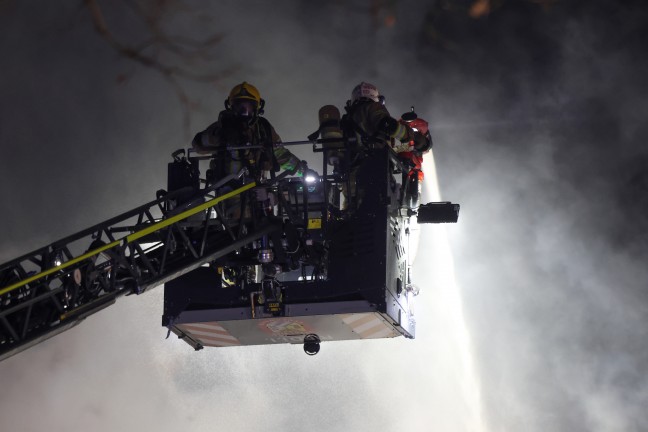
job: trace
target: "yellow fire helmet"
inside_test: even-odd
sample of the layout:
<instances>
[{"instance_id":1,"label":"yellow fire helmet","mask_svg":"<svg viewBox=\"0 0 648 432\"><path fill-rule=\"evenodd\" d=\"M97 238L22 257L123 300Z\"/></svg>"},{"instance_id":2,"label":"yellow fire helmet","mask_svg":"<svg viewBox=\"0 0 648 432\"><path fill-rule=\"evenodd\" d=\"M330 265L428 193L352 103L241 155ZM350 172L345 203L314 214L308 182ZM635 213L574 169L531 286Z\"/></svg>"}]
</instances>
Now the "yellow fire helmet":
<instances>
[{"instance_id":1,"label":"yellow fire helmet","mask_svg":"<svg viewBox=\"0 0 648 432\"><path fill-rule=\"evenodd\" d=\"M264 101L261 97L258 89L245 81L233 87L225 104L227 109L233 110L239 115L248 117L263 113Z\"/></svg>"}]
</instances>

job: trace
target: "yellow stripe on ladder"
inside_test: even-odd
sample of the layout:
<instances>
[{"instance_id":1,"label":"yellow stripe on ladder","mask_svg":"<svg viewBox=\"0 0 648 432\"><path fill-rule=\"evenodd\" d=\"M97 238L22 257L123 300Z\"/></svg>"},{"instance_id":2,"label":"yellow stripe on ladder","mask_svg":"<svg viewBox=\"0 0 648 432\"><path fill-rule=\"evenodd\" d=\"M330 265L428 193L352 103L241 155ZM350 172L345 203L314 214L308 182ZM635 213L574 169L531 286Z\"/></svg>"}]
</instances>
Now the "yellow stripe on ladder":
<instances>
[{"instance_id":1,"label":"yellow stripe on ladder","mask_svg":"<svg viewBox=\"0 0 648 432\"><path fill-rule=\"evenodd\" d=\"M256 186L256 182L251 182L226 194L214 198L198 206L194 207L167 219L161 221L141 230L126 236L123 238L89 251L82 255L59 265L0 289L0 295L3 295L27 284L59 271L121 244L125 245L143 237L207 209L212 207L220 202L242 193Z\"/></svg>"}]
</instances>

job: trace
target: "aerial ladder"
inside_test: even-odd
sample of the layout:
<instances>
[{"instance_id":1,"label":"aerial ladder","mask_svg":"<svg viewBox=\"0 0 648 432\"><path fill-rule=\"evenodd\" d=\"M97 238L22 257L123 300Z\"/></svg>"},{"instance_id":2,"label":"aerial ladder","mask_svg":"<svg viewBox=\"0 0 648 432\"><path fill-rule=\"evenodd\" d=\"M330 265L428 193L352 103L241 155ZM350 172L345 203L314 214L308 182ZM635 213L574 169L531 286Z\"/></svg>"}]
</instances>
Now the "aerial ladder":
<instances>
[{"instance_id":1,"label":"aerial ladder","mask_svg":"<svg viewBox=\"0 0 648 432\"><path fill-rule=\"evenodd\" d=\"M144 205L15 259L0 266L0 361L74 326L87 317L113 304L119 296L133 294L140 294L231 252L277 228L270 224L260 227L254 232L241 233L235 230L224 230L217 226L218 219L204 219L203 223L192 226L192 232L188 234L186 226L190 218L215 212L215 207L256 187L255 182L248 182L230 192L216 196L212 189L206 189L193 199L203 202L184 209L176 206L177 198L188 191L183 189L166 194Z\"/></svg>"},{"instance_id":2,"label":"aerial ladder","mask_svg":"<svg viewBox=\"0 0 648 432\"><path fill-rule=\"evenodd\" d=\"M343 194L351 179L349 172L328 172L328 153L344 151L345 143L337 139L320 138L292 144L312 143L314 153L323 153L322 175L298 178L282 173L259 184L244 171L212 183L200 177L200 162L210 156L197 156L181 149L174 153L169 168L167 190L160 190L153 201L70 236L0 265L0 361L73 327L91 315L111 306L121 296L140 294L157 286L166 285L162 324L198 351L205 346L226 346L279 343L303 343L307 354L318 353L320 341L404 336L413 338L411 266L405 245L409 239L411 218L418 217L418 223L457 222L459 206L450 202L432 203L413 209L403 205L403 191L407 186L398 183L398 175L406 168L388 148L368 150L364 162L357 171L358 190L362 191L362 204Z\"/></svg>"}]
</instances>

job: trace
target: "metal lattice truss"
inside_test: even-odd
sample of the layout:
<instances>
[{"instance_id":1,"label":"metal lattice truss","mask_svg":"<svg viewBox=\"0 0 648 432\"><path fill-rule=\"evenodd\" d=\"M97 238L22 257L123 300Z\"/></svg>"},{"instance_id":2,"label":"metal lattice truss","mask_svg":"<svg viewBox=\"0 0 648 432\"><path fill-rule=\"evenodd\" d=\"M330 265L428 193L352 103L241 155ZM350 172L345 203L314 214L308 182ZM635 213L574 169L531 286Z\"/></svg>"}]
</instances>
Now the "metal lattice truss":
<instances>
[{"instance_id":1,"label":"metal lattice truss","mask_svg":"<svg viewBox=\"0 0 648 432\"><path fill-rule=\"evenodd\" d=\"M39 249L0 266L0 361L75 325L88 316L112 304L118 296L135 293L139 294L233 251L279 228L270 224L255 228L253 233L234 227L222 217L226 205L235 201L243 202L256 184L251 182L228 193L214 197L213 189L207 190L187 203L178 206L176 199L183 191L177 191L69 237Z\"/></svg>"}]
</instances>

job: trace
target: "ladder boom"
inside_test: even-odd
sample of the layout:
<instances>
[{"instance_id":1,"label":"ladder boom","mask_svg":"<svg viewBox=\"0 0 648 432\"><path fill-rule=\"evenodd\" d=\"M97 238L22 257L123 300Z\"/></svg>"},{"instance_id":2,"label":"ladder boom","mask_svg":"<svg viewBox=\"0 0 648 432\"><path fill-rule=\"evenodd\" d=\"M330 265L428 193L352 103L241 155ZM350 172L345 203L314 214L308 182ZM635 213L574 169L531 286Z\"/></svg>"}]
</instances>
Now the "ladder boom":
<instances>
[{"instance_id":1,"label":"ladder boom","mask_svg":"<svg viewBox=\"0 0 648 432\"><path fill-rule=\"evenodd\" d=\"M0 361L74 326L86 317L111 305L120 296L134 293L138 294L169 281L210 261L231 252L257 238L280 228L269 223L254 232L236 237L235 232L219 229L219 221L206 216L215 205L240 195L256 186L252 181L228 193L212 197L209 190L204 190L180 211L171 209L176 197L188 191L178 190L116 217L0 265ZM194 234L191 240L180 225L186 225L195 219L191 229ZM202 239L197 245L196 238Z\"/></svg>"}]
</instances>

